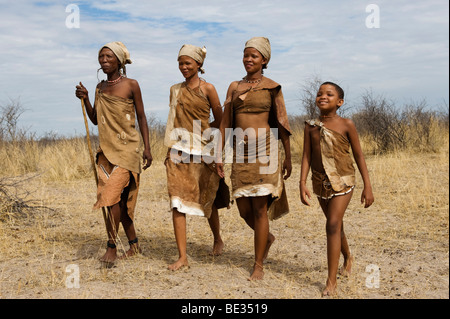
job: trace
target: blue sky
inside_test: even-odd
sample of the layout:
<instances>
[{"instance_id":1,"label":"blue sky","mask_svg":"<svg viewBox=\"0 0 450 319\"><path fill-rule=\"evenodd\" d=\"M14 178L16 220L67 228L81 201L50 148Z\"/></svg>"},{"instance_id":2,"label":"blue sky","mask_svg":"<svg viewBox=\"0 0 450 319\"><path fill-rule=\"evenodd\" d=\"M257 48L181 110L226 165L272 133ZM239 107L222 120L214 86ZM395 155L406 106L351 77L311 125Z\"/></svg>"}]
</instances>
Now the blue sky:
<instances>
[{"instance_id":1,"label":"blue sky","mask_svg":"<svg viewBox=\"0 0 450 319\"><path fill-rule=\"evenodd\" d=\"M84 125L79 100L74 97L75 85L81 81L88 89L93 102L98 70L97 54L100 47L109 41L122 41L129 49L133 63L127 67L128 76L140 82L146 112L164 122L167 118L170 85L184 80L177 67L176 57L180 47L186 43L207 47L204 79L214 84L223 103L230 82L243 77L242 52L246 40L254 36L267 36L272 43L272 57L265 75L282 84L288 114L301 114L300 99L302 85L315 76L340 83L346 92L346 105L358 107L360 95L368 89L391 100L398 106L425 99L430 107L440 107L449 101L449 2L442 0L420 1L363 1L351 0L337 1L261 0L257 2L245 1L200 0L184 1L45 1L17 0L4 3L0 12L1 71L0 84L0 105L6 105L10 99L19 99L26 111L22 114L19 124L40 136L50 132L68 136L84 134ZM75 3L80 10L80 28L67 28L66 19L69 15L65 7ZM371 13L366 12L366 7L373 2L380 10L380 28L367 28L366 19ZM100 72L99 79L105 78Z\"/></svg>"}]
</instances>

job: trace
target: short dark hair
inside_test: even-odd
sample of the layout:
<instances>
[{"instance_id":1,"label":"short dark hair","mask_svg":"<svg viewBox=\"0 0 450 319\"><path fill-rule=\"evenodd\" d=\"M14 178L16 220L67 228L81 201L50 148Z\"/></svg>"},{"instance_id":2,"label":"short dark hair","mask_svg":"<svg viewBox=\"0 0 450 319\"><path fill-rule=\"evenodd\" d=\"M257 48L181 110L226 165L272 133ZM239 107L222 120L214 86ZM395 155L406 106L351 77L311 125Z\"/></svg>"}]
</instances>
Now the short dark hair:
<instances>
[{"instance_id":1,"label":"short dark hair","mask_svg":"<svg viewBox=\"0 0 450 319\"><path fill-rule=\"evenodd\" d=\"M340 99L344 99L344 92L342 88L338 85L335 83L328 81L325 82L321 84L321 86L324 85L330 85L334 86L336 90L338 93L338 95Z\"/></svg>"}]
</instances>

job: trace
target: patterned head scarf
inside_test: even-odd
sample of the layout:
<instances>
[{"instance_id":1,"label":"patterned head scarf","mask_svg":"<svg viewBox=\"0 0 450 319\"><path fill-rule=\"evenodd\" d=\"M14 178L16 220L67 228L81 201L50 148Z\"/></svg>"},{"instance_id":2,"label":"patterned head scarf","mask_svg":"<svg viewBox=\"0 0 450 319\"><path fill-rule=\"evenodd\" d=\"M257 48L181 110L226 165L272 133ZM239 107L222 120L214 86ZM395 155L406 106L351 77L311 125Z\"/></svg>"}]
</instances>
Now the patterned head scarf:
<instances>
[{"instance_id":1,"label":"patterned head scarf","mask_svg":"<svg viewBox=\"0 0 450 319\"><path fill-rule=\"evenodd\" d=\"M254 37L252 38L246 42L244 50L247 48L254 48L260 52L263 57L267 60L266 66L266 68L270 60L271 54L271 48L269 39L265 37Z\"/></svg>"},{"instance_id":2,"label":"patterned head scarf","mask_svg":"<svg viewBox=\"0 0 450 319\"><path fill-rule=\"evenodd\" d=\"M120 69L121 67L126 75L126 71L125 64L131 64L132 62L130 58L130 54L128 50L125 45L121 42L119 41L114 41L116 42L112 42L105 44L99 51L99 55L101 51L105 47L111 50L115 54L118 59L120 63Z\"/></svg>"},{"instance_id":3,"label":"patterned head scarf","mask_svg":"<svg viewBox=\"0 0 450 319\"><path fill-rule=\"evenodd\" d=\"M206 56L206 47L203 46L202 48L192 45L188 44L184 44L181 48L178 55L178 59L181 56L187 56L193 59L199 63L202 67L205 58ZM202 74L206 72L204 70L201 66L199 69Z\"/></svg>"}]
</instances>

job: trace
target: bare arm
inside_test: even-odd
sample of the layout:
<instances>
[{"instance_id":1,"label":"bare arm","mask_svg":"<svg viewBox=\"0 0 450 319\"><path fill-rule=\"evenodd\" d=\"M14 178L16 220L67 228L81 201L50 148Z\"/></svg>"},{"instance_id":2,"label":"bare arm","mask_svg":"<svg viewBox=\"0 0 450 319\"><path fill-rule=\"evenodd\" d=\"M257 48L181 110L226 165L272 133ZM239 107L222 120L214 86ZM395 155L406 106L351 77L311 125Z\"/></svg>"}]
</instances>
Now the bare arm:
<instances>
[{"instance_id":1,"label":"bare arm","mask_svg":"<svg viewBox=\"0 0 450 319\"><path fill-rule=\"evenodd\" d=\"M211 83L206 83L205 86L208 99L210 103L211 107L213 113L214 121L210 123L210 126L215 128L219 128L222 118L222 108L221 106L219 97L215 88Z\"/></svg>"},{"instance_id":2,"label":"bare arm","mask_svg":"<svg viewBox=\"0 0 450 319\"><path fill-rule=\"evenodd\" d=\"M308 206L311 206L307 199L311 199L311 196L306 184L307 177L310 169L311 163L311 153L312 149L311 146L310 129L308 125L305 125L304 134L303 153L302 158L300 178L299 186L300 190L300 198L302 203Z\"/></svg>"},{"instance_id":3,"label":"bare arm","mask_svg":"<svg viewBox=\"0 0 450 319\"><path fill-rule=\"evenodd\" d=\"M219 128L222 135L222 149L225 143L225 129L231 127L231 122L230 113L231 104L226 102L224 111L223 115ZM229 87L227 92L226 101L230 101L231 100L233 91L235 90L237 86L237 82L232 82Z\"/></svg>"},{"instance_id":4,"label":"bare arm","mask_svg":"<svg viewBox=\"0 0 450 319\"><path fill-rule=\"evenodd\" d=\"M140 87L136 80L132 80L130 83L131 88L135 107L137 119L144 144L143 159L144 166L143 169L147 169L152 163L152 158L149 141L149 131L142 98Z\"/></svg>"},{"instance_id":5,"label":"bare arm","mask_svg":"<svg viewBox=\"0 0 450 319\"><path fill-rule=\"evenodd\" d=\"M88 90L84 87L82 83L80 81L79 85L76 86L76 90L75 94L80 100L84 100L84 103L87 115L93 124L96 125L98 124L97 119L96 113L95 106L96 105L92 106L89 99Z\"/></svg>"},{"instance_id":6,"label":"bare arm","mask_svg":"<svg viewBox=\"0 0 450 319\"><path fill-rule=\"evenodd\" d=\"M216 166L217 172L222 179L225 175L223 166L222 159L223 148L225 144L225 132L226 128L231 128L231 120L230 116L231 112L230 113L231 104L226 102L224 112L219 127L221 135L221 140L218 146L218 152L216 160ZM237 82L232 82L229 87L227 92L226 101L230 101L232 96L233 92L237 86Z\"/></svg>"},{"instance_id":7,"label":"bare arm","mask_svg":"<svg viewBox=\"0 0 450 319\"><path fill-rule=\"evenodd\" d=\"M277 118L278 133L280 134L280 138L282 142L285 152L285 158L283 163L282 172L284 176L284 180L286 180L290 177L292 170L291 160L290 141L290 133L285 127L285 126L278 121L278 114L283 114L287 116L285 108L285 103L281 87L279 87L279 90L269 91L275 96L272 96L272 109L275 110L275 114L274 114Z\"/></svg>"},{"instance_id":8,"label":"bare arm","mask_svg":"<svg viewBox=\"0 0 450 319\"><path fill-rule=\"evenodd\" d=\"M281 138L282 143L285 151L285 159L283 165L283 171L284 179L286 180L290 177L292 170L291 158L290 143L290 138L289 134L284 128L280 126L278 131L280 132Z\"/></svg>"},{"instance_id":9,"label":"bare arm","mask_svg":"<svg viewBox=\"0 0 450 319\"><path fill-rule=\"evenodd\" d=\"M354 124L351 120L347 120L346 123L347 129L347 133L350 143L355 161L356 163L362 178L364 186L361 196L361 203L365 204L365 208L371 206L374 201L374 197L367 167L363 153L360 144L359 138Z\"/></svg>"}]
</instances>

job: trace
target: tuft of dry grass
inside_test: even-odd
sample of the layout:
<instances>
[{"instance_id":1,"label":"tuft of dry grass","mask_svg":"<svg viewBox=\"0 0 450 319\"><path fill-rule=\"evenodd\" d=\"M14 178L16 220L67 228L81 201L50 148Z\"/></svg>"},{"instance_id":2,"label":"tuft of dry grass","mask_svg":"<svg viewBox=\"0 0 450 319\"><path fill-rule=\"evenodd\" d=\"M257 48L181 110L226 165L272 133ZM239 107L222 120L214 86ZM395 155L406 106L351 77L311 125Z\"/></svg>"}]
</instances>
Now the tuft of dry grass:
<instances>
[{"instance_id":1,"label":"tuft of dry grass","mask_svg":"<svg viewBox=\"0 0 450 319\"><path fill-rule=\"evenodd\" d=\"M6 176L11 177L25 175L31 173L39 173L46 180L69 180L83 178L92 174L88 151L85 140L81 138L76 138L72 139L63 139L48 143L43 144L34 140L27 140L19 142L9 143L4 143L0 151L0 159L3 164L0 168L0 176Z\"/></svg>"}]
</instances>

